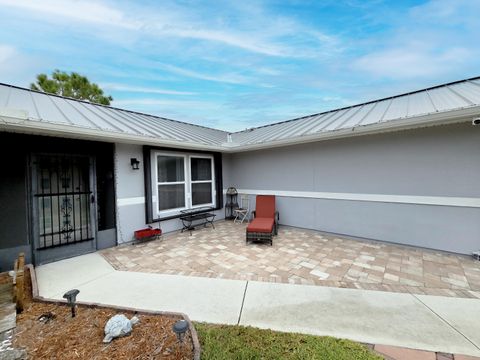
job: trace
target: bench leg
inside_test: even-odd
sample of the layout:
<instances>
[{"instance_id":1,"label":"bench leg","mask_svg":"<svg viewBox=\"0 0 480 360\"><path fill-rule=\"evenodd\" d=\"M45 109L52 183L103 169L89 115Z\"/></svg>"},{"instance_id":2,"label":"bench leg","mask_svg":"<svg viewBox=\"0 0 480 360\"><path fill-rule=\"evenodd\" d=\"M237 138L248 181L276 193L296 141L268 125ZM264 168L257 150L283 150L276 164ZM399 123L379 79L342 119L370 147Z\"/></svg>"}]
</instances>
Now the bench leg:
<instances>
[{"instance_id":1,"label":"bench leg","mask_svg":"<svg viewBox=\"0 0 480 360\"><path fill-rule=\"evenodd\" d=\"M206 228L207 223L211 225L213 229L215 229L214 222L214 218L210 219L212 220L205 219L207 220L205 221L204 225Z\"/></svg>"}]
</instances>

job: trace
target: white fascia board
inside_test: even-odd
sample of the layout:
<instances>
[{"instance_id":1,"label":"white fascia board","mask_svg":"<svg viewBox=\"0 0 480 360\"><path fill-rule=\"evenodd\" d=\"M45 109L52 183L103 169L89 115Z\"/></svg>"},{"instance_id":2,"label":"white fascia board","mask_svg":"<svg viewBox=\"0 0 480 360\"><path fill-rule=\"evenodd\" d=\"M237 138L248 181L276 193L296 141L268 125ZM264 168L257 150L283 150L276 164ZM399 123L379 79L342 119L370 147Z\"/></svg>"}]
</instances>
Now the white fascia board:
<instances>
[{"instance_id":1,"label":"white fascia board","mask_svg":"<svg viewBox=\"0 0 480 360\"><path fill-rule=\"evenodd\" d=\"M61 137L89 140L142 145L161 146L186 149L198 150L221 151L220 146L188 142L149 137L105 130L101 130L93 129L66 124L53 123L42 121L34 121L16 118L6 118L0 115L0 129L5 131L34 134Z\"/></svg>"},{"instance_id":2,"label":"white fascia board","mask_svg":"<svg viewBox=\"0 0 480 360\"><path fill-rule=\"evenodd\" d=\"M256 150L300 144L325 140L329 140L356 136L376 134L384 132L389 132L412 129L416 128L457 123L462 122L471 122L473 117L480 115L480 106L475 106L464 109L430 114L421 116L375 123L367 125L327 132L272 141L260 143L246 144L231 147L225 152L240 152Z\"/></svg>"}]
</instances>

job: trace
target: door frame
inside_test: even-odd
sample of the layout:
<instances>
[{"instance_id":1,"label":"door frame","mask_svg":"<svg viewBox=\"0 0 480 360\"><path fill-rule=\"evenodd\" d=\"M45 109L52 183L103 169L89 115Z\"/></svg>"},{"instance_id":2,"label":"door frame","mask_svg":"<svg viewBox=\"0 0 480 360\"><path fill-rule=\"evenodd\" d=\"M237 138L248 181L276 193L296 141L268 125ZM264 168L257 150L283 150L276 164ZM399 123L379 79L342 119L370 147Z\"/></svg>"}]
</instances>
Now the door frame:
<instances>
[{"instance_id":1,"label":"door frame","mask_svg":"<svg viewBox=\"0 0 480 360\"><path fill-rule=\"evenodd\" d=\"M35 265L39 265L96 251L98 247L97 241L98 235L97 212L96 160L94 155L88 154L61 152L31 152L28 157L28 172L29 204L28 209L31 228L31 244L33 261ZM87 158L89 163L89 181L91 196L93 196L93 203L91 197L88 202L90 207L91 234L94 239L88 240L82 240L74 243L54 246L43 249L38 249L40 229L38 221L39 217L37 204L35 197L36 190L38 189L37 178L37 165L36 161L40 156L49 157L80 157Z\"/></svg>"}]
</instances>

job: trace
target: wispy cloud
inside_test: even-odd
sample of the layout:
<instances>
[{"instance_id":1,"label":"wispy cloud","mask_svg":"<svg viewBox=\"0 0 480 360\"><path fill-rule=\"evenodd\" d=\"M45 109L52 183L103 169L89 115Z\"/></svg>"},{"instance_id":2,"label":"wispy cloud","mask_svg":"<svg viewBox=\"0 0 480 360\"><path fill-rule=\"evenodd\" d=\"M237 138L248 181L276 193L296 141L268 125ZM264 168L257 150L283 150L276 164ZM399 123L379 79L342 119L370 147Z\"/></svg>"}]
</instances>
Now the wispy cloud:
<instances>
[{"instance_id":1,"label":"wispy cloud","mask_svg":"<svg viewBox=\"0 0 480 360\"><path fill-rule=\"evenodd\" d=\"M384 37L376 40L375 47L365 54L353 61L353 69L363 71L377 78L400 80L440 78L458 73L458 69L478 69L478 59L480 52L479 46L472 46L472 42L478 41L477 36L480 32L480 25L476 19L480 13L480 2L459 0L454 2L442 0L433 0L411 8L401 20L391 19L396 26Z\"/></svg>"},{"instance_id":2,"label":"wispy cloud","mask_svg":"<svg viewBox=\"0 0 480 360\"><path fill-rule=\"evenodd\" d=\"M206 108L210 109L214 108L217 109L221 106L218 103L214 102L198 100L184 100L168 99L146 98L132 98L130 99L114 100L114 105L119 107L144 106L161 106L176 107L181 108L188 107L194 110L206 109Z\"/></svg>"},{"instance_id":3,"label":"wispy cloud","mask_svg":"<svg viewBox=\"0 0 480 360\"><path fill-rule=\"evenodd\" d=\"M403 47L392 48L384 51L374 52L364 56L355 61L354 66L355 68L369 73L377 77L384 77L392 79L412 79L420 77L426 78L438 76L449 72L452 67L463 66L473 54L468 48L454 48L442 50L428 49L422 48L418 49L408 45Z\"/></svg>"},{"instance_id":4,"label":"wispy cloud","mask_svg":"<svg viewBox=\"0 0 480 360\"><path fill-rule=\"evenodd\" d=\"M195 92L185 91L181 91L162 89L154 87L148 87L132 86L123 84L109 83L101 83L101 87L105 89L120 91L124 92L141 93L161 94L164 95L195 95ZM1 48L0 51L1 54Z\"/></svg>"},{"instance_id":5,"label":"wispy cloud","mask_svg":"<svg viewBox=\"0 0 480 360\"><path fill-rule=\"evenodd\" d=\"M223 74L207 74L191 70L168 64L157 64L158 68L177 74L183 76L197 79L210 81L217 82L235 84L246 84L252 81L252 79L248 77L241 75L233 73Z\"/></svg>"},{"instance_id":6,"label":"wispy cloud","mask_svg":"<svg viewBox=\"0 0 480 360\"><path fill-rule=\"evenodd\" d=\"M29 56L21 52L15 47L8 44L4 44L0 43L0 82L15 84L26 86L35 79L32 74L38 73L40 68L45 65L44 64L43 60L36 57Z\"/></svg>"},{"instance_id":7,"label":"wispy cloud","mask_svg":"<svg viewBox=\"0 0 480 360\"><path fill-rule=\"evenodd\" d=\"M4 45L0 44L0 66L2 66L5 62L9 60L15 55L15 51L14 47L8 45Z\"/></svg>"},{"instance_id":8,"label":"wispy cloud","mask_svg":"<svg viewBox=\"0 0 480 360\"><path fill-rule=\"evenodd\" d=\"M142 25L131 20L121 11L97 1L76 1L68 2L57 0L44 0L40 1L18 0L0 0L0 5L19 8L25 11L52 15L59 20L64 20L66 19L106 25L110 25L132 29L138 29Z\"/></svg>"},{"instance_id":9,"label":"wispy cloud","mask_svg":"<svg viewBox=\"0 0 480 360\"><path fill-rule=\"evenodd\" d=\"M256 53L273 56L294 56L294 53L291 53L282 47L268 42L263 42L256 39L255 34L236 34L226 31L218 31L199 28L189 28L172 27L170 26L166 28L158 28L158 33L161 33L167 36L172 36L217 42L230 46Z\"/></svg>"},{"instance_id":10,"label":"wispy cloud","mask_svg":"<svg viewBox=\"0 0 480 360\"><path fill-rule=\"evenodd\" d=\"M77 21L104 26L111 26L154 36L185 38L216 43L233 47L254 53L271 56L288 57L294 57L311 56L311 51L306 48L301 49L297 46L293 47L281 41L281 37L290 36L308 38L321 44L331 44L333 37L322 34L317 31L306 29L301 25L286 19L275 19L264 24L264 26L260 33L257 28L252 29L238 28L233 30L226 26L213 26L209 18L200 20L191 13L186 7L179 11L172 11L167 5L163 6L161 11L157 11L153 14L146 13L139 7L130 10L128 14L116 7L112 7L101 1L95 0L83 0L72 2L67 2L59 0L44 0L39 2L24 0L0 0L0 5L16 8L35 13L50 15L50 21L60 22L69 21Z\"/></svg>"}]
</instances>

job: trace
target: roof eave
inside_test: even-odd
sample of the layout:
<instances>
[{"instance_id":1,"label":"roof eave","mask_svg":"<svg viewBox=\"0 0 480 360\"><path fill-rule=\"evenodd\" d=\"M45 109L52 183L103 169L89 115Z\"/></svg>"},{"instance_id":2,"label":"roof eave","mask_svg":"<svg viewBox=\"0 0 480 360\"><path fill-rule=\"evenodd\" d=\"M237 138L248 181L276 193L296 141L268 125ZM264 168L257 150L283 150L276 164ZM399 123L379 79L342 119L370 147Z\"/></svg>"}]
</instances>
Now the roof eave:
<instances>
[{"instance_id":1,"label":"roof eave","mask_svg":"<svg viewBox=\"0 0 480 360\"><path fill-rule=\"evenodd\" d=\"M223 143L218 145L184 141L180 141L115 132L116 131L101 130L41 121L34 121L26 119L22 113L0 114L0 130L13 132L52 136L117 143L124 143L167 147L198 150L202 150L232 153L256 150L301 144L305 143L386 132L398 131L423 127L471 121L473 117L480 115L480 105L466 108L429 114L409 118L399 119L383 122L315 134L258 143L247 144Z\"/></svg>"},{"instance_id":2,"label":"roof eave","mask_svg":"<svg viewBox=\"0 0 480 360\"><path fill-rule=\"evenodd\" d=\"M86 140L111 142L114 143L122 143L168 147L197 150L222 151L220 146L194 142L172 140L117 132L113 131L93 129L65 124L52 123L41 121L32 121L21 117L5 116L3 113L0 117L0 130L11 132L24 133L39 135L62 137Z\"/></svg>"},{"instance_id":3,"label":"roof eave","mask_svg":"<svg viewBox=\"0 0 480 360\"><path fill-rule=\"evenodd\" d=\"M393 120L332 131L297 137L259 143L245 144L230 147L225 151L230 153L241 152L293 145L355 136L375 134L385 132L389 132L419 128L424 127L472 121L472 118L480 115L480 106L473 106L471 107L443 112L434 113L413 117Z\"/></svg>"}]
</instances>

